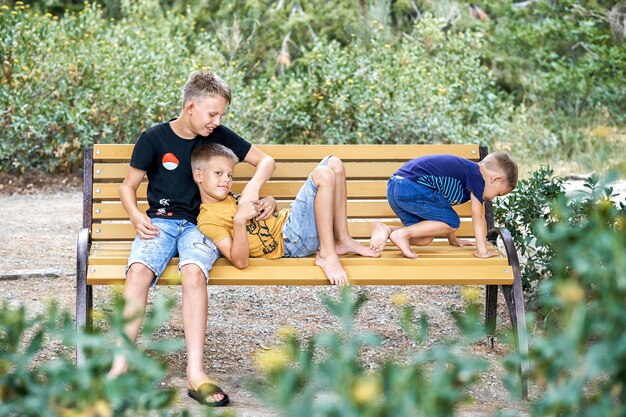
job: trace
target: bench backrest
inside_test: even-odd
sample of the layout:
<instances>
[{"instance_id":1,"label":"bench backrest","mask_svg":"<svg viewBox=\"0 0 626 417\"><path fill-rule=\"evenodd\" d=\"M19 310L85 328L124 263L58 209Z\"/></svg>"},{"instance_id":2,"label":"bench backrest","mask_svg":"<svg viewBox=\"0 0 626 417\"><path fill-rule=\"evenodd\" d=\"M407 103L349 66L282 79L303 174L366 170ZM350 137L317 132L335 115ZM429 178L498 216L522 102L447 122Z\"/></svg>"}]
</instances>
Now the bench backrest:
<instances>
[{"instance_id":1,"label":"bench backrest","mask_svg":"<svg viewBox=\"0 0 626 417\"><path fill-rule=\"evenodd\" d=\"M356 238L367 239L371 232L369 221L382 220L389 224L401 225L386 201L386 188L388 177L406 161L419 156L434 154L451 154L478 161L485 157L488 149L475 145L262 145L258 147L276 160L276 170L272 178L261 190L261 196L271 195L277 199L279 209L288 206L310 172L324 156L331 154L342 159L346 168L348 184L348 212L350 233ZM119 187L126 174L133 146L129 144L101 144L85 150L84 212L83 219L84 227L90 228L92 241L129 241L135 237L135 232L120 201ZM454 207L463 222L456 234L460 237L473 237L473 232L469 203ZM254 167L242 162L236 166L233 192L240 192L254 172ZM138 202L141 209L147 208L146 198L147 180L138 189ZM488 228L494 226L491 205L487 202L486 209Z\"/></svg>"}]
</instances>

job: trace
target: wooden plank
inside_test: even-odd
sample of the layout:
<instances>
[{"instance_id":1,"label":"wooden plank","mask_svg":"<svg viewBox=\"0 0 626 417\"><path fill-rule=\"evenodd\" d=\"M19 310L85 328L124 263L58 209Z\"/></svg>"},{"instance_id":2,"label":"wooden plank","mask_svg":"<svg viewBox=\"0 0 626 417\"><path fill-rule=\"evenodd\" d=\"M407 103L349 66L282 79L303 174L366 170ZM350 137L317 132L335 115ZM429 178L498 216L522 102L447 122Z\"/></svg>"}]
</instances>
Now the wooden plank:
<instances>
[{"instance_id":1,"label":"wooden plank","mask_svg":"<svg viewBox=\"0 0 626 417\"><path fill-rule=\"evenodd\" d=\"M349 198L373 198L386 199L387 178L383 180L373 181L347 180L347 192ZM305 180L281 181L271 179L270 181L263 185L260 192L261 196L272 196L276 198L293 198L300 189ZM94 200L101 201L119 200L119 190L120 182L112 183L94 183L93 190ZM139 200L147 200L147 183L141 183L137 192L137 196ZM243 182L234 182L232 189L234 193L240 193L244 188L248 181Z\"/></svg>"},{"instance_id":2,"label":"wooden plank","mask_svg":"<svg viewBox=\"0 0 626 417\"><path fill-rule=\"evenodd\" d=\"M502 254L498 257L485 259L477 258L473 255L474 248L452 248L447 252L428 251L428 247L415 247L419 257L419 266L440 266L444 267L455 266L461 267L469 265L480 266L508 266L508 259ZM342 265L360 266L369 265L373 267L416 266L415 261L402 256L399 250L391 249L384 252L381 258L370 258L353 255L347 255L341 256ZM128 249L121 251L92 251L89 257L89 265L126 265L129 251ZM310 265L313 257L295 258L276 260L271 260L260 258L250 258L250 266L303 266ZM231 263L226 258L221 258L216 261L215 266L227 266ZM168 265L178 265L178 258L173 258Z\"/></svg>"},{"instance_id":3,"label":"wooden plank","mask_svg":"<svg viewBox=\"0 0 626 417\"><path fill-rule=\"evenodd\" d=\"M395 214L387 202L378 200L351 200L347 202L348 218L354 219L359 218L396 218ZM110 202L106 203L95 203L93 206L93 218L96 220L125 220L129 217L120 202ZM471 216L471 205L468 203L455 207L455 211L462 217L466 217ZM281 200L277 202L277 210L287 208L291 205L291 201L285 201ZM140 202L137 207L142 211L146 211L149 205L144 202Z\"/></svg>"},{"instance_id":4,"label":"wooden plank","mask_svg":"<svg viewBox=\"0 0 626 417\"><path fill-rule=\"evenodd\" d=\"M102 223L92 225L92 240L132 240L135 236L135 231L133 226L129 223ZM350 233L353 238L368 238L371 234L371 224L368 222L348 222L348 226ZM471 222L462 221L460 227L457 231L457 236L462 237L473 237L473 230ZM385 223L391 226L401 226L401 223L397 221L386 221Z\"/></svg>"},{"instance_id":5,"label":"wooden plank","mask_svg":"<svg viewBox=\"0 0 626 417\"><path fill-rule=\"evenodd\" d=\"M510 266L453 266L449 267L435 266L396 266L391 270L385 267L359 266L347 266L345 268L352 284L357 285L509 285L514 281ZM241 270L231 266L214 266L210 273L209 285L330 285L321 269L313 264L313 259L310 260L311 265L300 266L284 265L274 267L254 266ZM93 265L88 268L87 284L92 285L120 285L124 283L125 265ZM168 266L158 283L164 285L176 285L181 284L177 266ZM414 260L416 265L420 260Z\"/></svg>"},{"instance_id":6,"label":"wooden plank","mask_svg":"<svg viewBox=\"0 0 626 417\"><path fill-rule=\"evenodd\" d=\"M456 155L468 159L479 160L479 146L472 144L450 145L444 144L372 145L257 145L258 148L278 161L285 160L305 160L318 161L327 155L332 154L346 161L351 160L406 160L426 155L439 154L443 153ZM94 161L127 161L131 159L133 144L95 144L94 149Z\"/></svg>"},{"instance_id":7,"label":"wooden plank","mask_svg":"<svg viewBox=\"0 0 626 417\"><path fill-rule=\"evenodd\" d=\"M346 171L346 176L351 179L387 179L403 164L399 162L348 162L344 163ZM318 164L317 162L281 162L276 164L276 169L272 177L275 179L305 179ZM94 177L95 181L104 180L123 180L126 175L129 165L126 163L94 163ZM234 177L240 180L251 178L254 174L256 168L248 164L245 163L236 165Z\"/></svg>"}]
</instances>

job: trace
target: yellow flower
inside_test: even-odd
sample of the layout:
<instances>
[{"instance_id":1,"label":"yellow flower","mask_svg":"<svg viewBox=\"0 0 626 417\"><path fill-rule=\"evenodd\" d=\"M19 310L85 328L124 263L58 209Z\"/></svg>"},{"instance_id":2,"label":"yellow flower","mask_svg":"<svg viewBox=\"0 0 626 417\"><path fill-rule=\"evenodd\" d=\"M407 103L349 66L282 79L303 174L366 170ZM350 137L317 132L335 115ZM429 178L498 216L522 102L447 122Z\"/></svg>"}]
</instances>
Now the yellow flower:
<instances>
[{"instance_id":1,"label":"yellow flower","mask_svg":"<svg viewBox=\"0 0 626 417\"><path fill-rule=\"evenodd\" d=\"M357 380L351 390L352 397L355 402L360 405L365 405L374 402L378 400L382 390L381 391L380 383L378 379L372 376L362 377Z\"/></svg>"},{"instance_id":2,"label":"yellow flower","mask_svg":"<svg viewBox=\"0 0 626 417\"><path fill-rule=\"evenodd\" d=\"M293 326L289 325L285 325L278 329L277 333L278 337L284 340L292 339L293 338L297 335L297 331Z\"/></svg>"},{"instance_id":3,"label":"yellow flower","mask_svg":"<svg viewBox=\"0 0 626 417\"><path fill-rule=\"evenodd\" d=\"M391 48L391 45L389 44L385 44L384 47L387 48Z\"/></svg>"},{"instance_id":4,"label":"yellow flower","mask_svg":"<svg viewBox=\"0 0 626 417\"><path fill-rule=\"evenodd\" d=\"M402 307L408 303L408 296L404 293L397 293L393 295L392 294L391 300L393 304L397 307Z\"/></svg>"},{"instance_id":5,"label":"yellow flower","mask_svg":"<svg viewBox=\"0 0 626 417\"><path fill-rule=\"evenodd\" d=\"M463 298L467 303L472 304L479 304L481 296L481 291L479 287L475 286L466 286L461 289L461 293Z\"/></svg>"},{"instance_id":6,"label":"yellow flower","mask_svg":"<svg viewBox=\"0 0 626 417\"><path fill-rule=\"evenodd\" d=\"M565 283L557 287L557 290L556 290L558 298L565 304L574 304L579 302L583 300L585 294L583 289L577 283L573 282L568 282L570 283Z\"/></svg>"},{"instance_id":7,"label":"yellow flower","mask_svg":"<svg viewBox=\"0 0 626 417\"><path fill-rule=\"evenodd\" d=\"M268 350L260 350L255 353L255 362L258 368L266 373L270 373L282 370L289 364L290 360L289 356L284 347L280 347Z\"/></svg>"},{"instance_id":8,"label":"yellow flower","mask_svg":"<svg viewBox=\"0 0 626 417\"><path fill-rule=\"evenodd\" d=\"M9 6L6 5L2 5L1 8L3 10L9 10Z\"/></svg>"}]
</instances>

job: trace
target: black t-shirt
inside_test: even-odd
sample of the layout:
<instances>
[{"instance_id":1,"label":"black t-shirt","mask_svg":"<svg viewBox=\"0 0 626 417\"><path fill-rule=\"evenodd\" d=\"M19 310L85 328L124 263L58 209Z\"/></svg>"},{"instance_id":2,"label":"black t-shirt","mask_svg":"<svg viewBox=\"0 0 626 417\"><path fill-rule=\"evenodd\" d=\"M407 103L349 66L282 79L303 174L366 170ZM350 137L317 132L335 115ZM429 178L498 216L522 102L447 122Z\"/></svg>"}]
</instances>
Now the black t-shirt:
<instances>
[{"instance_id":1,"label":"black t-shirt","mask_svg":"<svg viewBox=\"0 0 626 417\"><path fill-rule=\"evenodd\" d=\"M184 139L176 135L168 122L153 127L142 133L134 147L130 164L133 167L146 172L148 179L148 187L147 194L149 206L147 213L150 218L185 219L195 224L199 213L200 197L197 186L193 180L191 165L191 153L197 147L205 143L218 143L228 147L236 154L240 161L244 160L252 145L248 142L224 126L219 126L207 137L198 136L194 139Z\"/></svg>"}]
</instances>

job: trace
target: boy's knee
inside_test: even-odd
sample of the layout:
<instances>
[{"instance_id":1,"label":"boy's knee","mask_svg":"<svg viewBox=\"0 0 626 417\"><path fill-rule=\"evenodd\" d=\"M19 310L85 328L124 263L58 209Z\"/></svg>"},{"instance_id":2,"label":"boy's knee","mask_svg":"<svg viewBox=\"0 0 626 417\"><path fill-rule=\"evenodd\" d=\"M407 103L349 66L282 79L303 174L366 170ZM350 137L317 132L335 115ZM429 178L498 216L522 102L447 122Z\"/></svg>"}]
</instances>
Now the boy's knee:
<instances>
[{"instance_id":1,"label":"boy's knee","mask_svg":"<svg viewBox=\"0 0 626 417\"><path fill-rule=\"evenodd\" d=\"M127 272L125 281L125 285L130 286L145 286L149 287L155 277L155 275L153 271L145 265L139 262L135 262L129 267Z\"/></svg>"},{"instance_id":2,"label":"boy's knee","mask_svg":"<svg viewBox=\"0 0 626 417\"><path fill-rule=\"evenodd\" d=\"M341 159L337 157L333 156L331 156L328 161L328 165L333 172L338 175L342 175L345 176L345 168L343 163Z\"/></svg>"},{"instance_id":3,"label":"boy's knee","mask_svg":"<svg viewBox=\"0 0 626 417\"><path fill-rule=\"evenodd\" d=\"M181 282L184 287L193 287L204 288L206 285L206 277L203 271L198 265L194 264L188 264L183 266L180 270L181 276Z\"/></svg>"},{"instance_id":4,"label":"boy's knee","mask_svg":"<svg viewBox=\"0 0 626 417\"><path fill-rule=\"evenodd\" d=\"M312 173L312 177L314 181L318 186L322 184L334 184L335 174L330 167L326 166L319 166L314 169Z\"/></svg>"}]
</instances>

